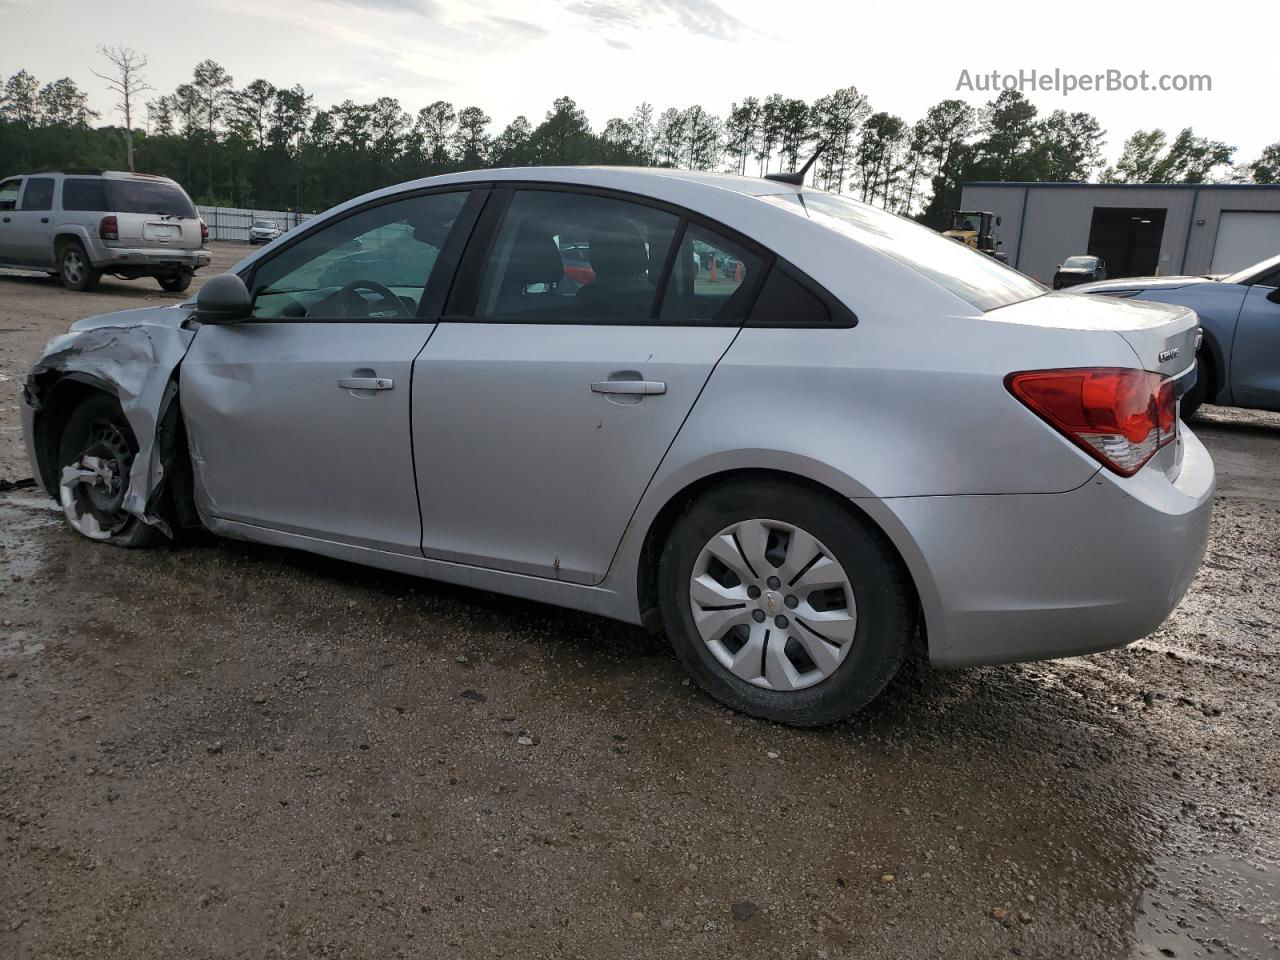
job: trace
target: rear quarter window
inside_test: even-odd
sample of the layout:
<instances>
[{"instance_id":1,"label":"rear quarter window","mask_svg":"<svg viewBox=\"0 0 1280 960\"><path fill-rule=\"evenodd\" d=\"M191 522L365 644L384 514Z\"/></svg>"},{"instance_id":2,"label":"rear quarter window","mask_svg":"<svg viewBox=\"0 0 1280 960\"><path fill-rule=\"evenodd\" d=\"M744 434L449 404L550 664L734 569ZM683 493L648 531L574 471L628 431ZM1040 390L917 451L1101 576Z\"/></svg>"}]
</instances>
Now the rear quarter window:
<instances>
[{"instance_id":1,"label":"rear quarter window","mask_svg":"<svg viewBox=\"0 0 1280 960\"><path fill-rule=\"evenodd\" d=\"M894 259L983 312L1036 297L1048 292L1046 287L986 254L979 253L926 227L868 204L857 202L845 197L813 191L801 195L810 220ZM794 212L799 210L788 203L775 205Z\"/></svg>"},{"instance_id":2,"label":"rear quarter window","mask_svg":"<svg viewBox=\"0 0 1280 960\"><path fill-rule=\"evenodd\" d=\"M68 179L63 182L62 207L63 211L82 212L103 212L107 210L104 182L98 179Z\"/></svg>"}]
</instances>

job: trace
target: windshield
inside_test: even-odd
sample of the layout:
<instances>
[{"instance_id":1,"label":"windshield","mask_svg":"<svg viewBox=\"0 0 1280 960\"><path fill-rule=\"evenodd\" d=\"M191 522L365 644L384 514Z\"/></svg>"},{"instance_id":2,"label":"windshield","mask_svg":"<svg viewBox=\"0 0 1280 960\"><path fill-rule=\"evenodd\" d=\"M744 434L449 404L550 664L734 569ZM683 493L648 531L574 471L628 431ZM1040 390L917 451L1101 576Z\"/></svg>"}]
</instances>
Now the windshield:
<instances>
[{"instance_id":1,"label":"windshield","mask_svg":"<svg viewBox=\"0 0 1280 960\"><path fill-rule=\"evenodd\" d=\"M919 224L876 207L833 194L806 191L802 196L809 218L885 255L915 271L980 310L986 311L1039 296L1047 292L1047 288L1008 266ZM777 204L780 208L800 213L792 204Z\"/></svg>"},{"instance_id":2,"label":"windshield","mask_svg":"<svg viewBox=\"0 0 1280 960\"><path fill-rule=\"evenodd\" d=\"M157 181L125 180L110 180L111 210L120 213L151 214L184 218L195 218L197 214L190 200L182 190L174 184Z\"/></svg>"},{"instance_id":3,"label":"windshield","mask_svg":"<svg viewBox=\"0 0 1280 960\"><path fill-rule=\"evenodd\" d=\"M1263 281L1267 274L1280 270L1280 254L1222 278L1223 283L1258 283ZM1273 278L1268 283L1276 283Z\"/></svg>"},{"instance_id":4,"label":"windshield","mask_svg":"<svg viewBox=\"0 0 1280 960\"><path fill-rule=\"evenodd\" d=\"M1096 266L1096 259L1089 256L1073 256L1068 258L1062 263L1063 268L1075 268L1091 270Z\"/></svg>"},{"instance_id":5,"label":"windshield","mask_svg":"<svg viewBox=\"0 0 1280 960\"><path fill-rule=\"evenodd\" d=\"M951 230L981 232L981 214L970 212L958 212L954 215Z\"/></svg>"},{"instance_id":6,"label":"windshield","mask_svg":"<svg viewBox=\"0 0 1280 960\"><path fill-rule=\"evenodd\" d=\"M266 229L278 229L277 225L274 221L259 220L254 222L254 227Z\"/></svg>"}]
</instances>

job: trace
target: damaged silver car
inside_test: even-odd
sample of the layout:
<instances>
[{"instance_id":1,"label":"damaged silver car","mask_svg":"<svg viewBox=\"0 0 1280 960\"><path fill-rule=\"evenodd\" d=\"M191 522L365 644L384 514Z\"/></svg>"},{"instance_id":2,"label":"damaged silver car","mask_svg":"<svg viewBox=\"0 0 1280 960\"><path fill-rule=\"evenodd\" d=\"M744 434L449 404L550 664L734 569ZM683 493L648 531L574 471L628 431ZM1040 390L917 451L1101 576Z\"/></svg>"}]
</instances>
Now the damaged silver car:
<instances>
[{"instance_id":1,"label":"damaged silver car","mask_svg":"<svg viewBox=\"0 0 1280 960\"><path fill-rule=\"evenodd\" d=\"M733 708L800 726L836 721L874 699L918 644L937 667L1059 657L1124 645L1154 630L1187 590L1205 548L1214 484L1213 462L1177 415L1178 398L1195 383L1196 314L1184 308L1056 294L1013 270L881 209L805 188L788 175L754 179L682 171L548 168L453 174L358 197L282 237L201 288L194 301L85 319L50 344L24 384L23 425L36 477L80 534L120 546L148 546L192 528L571 607L664 630L697 683Z\"/></svg>"}]
</instances>

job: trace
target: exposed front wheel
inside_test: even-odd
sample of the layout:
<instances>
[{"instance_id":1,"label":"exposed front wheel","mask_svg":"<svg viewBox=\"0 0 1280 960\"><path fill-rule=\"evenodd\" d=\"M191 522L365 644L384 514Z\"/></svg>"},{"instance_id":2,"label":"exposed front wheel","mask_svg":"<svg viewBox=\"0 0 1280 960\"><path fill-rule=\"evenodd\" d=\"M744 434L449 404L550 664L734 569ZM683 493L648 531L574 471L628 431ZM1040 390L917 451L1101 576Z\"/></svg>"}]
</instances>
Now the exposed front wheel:
<instances>
[{"instance_id":1,"label":"exposed front wheel","mask_svg":"<svg viewBox=\"0 0 1280 960\"><path fill-rule=\"evenodd\" d=\"M843 719L873 700L893 677L905 657L915 624L914 598L899 561L882 534L852 510L819 493L773 480L726 484L695 502L677 522L660 559L660 599L664 624L677 652L699 685L727 705L750 714L798 726L816 726Z\"/></svg>"},{"instance_id":2,"label":"exposed front wheel","mask_svg":"<svg viewBox=\"0 0 1280 960\"><path fill-rule=\"evenodd\" d=\"M126 547L153 546L164 538L161 533L124 509L124 500L129 488L130 474L137 449L132 431L115 401L103 394L94 394L85 399L68 418L60 439L57 476L59 500L70 527L88 538Z\"/></svg>"},{"instance_id":3,"label":"exposed front wheel","mask_svg":"<svg viewBox=\"0 0 1280 960\"><path fill-rule=\"evenodd\" d=\"M193 276L193 271L188 269L181 269L177 273L156 277L162 289L171 292L182 292L190 286Z\"/></svg>"},{"instance_id":4,"label":"exposed front wheel","mask_svg":"<svg viewBox=\"0 0 1280 960\"><path fill-rule=\"evenodd\" d=\"M83 247L79 242L74 240L62 245L59 257L59 275L62 283L69 289L80 291L87 291L95 288L101 277L101 271L93 267Z\"/></svg>"}]
</instances>

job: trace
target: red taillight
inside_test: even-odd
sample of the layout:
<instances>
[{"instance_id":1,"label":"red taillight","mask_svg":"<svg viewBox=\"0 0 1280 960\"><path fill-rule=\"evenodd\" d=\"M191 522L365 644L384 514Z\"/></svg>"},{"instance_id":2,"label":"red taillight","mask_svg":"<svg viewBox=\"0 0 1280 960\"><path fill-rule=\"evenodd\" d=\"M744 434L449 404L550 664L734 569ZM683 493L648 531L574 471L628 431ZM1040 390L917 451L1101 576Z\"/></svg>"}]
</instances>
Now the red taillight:
<instances>
[{"instance_id":1,"label":"red taillight","mask_svg":"<svg viewBox=\"0 0 1280 960\"><path fill-rule=\"evenodd\" d=\"M1175 439L1177 426L1176 399L1172 380L1155 373L1127 368L1082 368L1011 373L1006 379L1006 386L1015 397L1108 468L1125 477L1134 475L1162 447Z\"/></svg>"},{"instance_id":2,"label":"red taillight","mask_svg":"<svg viewBox=\"0 0 1280 960\"><path fill-rule=\"evenodd\" d=\"M209 239L209 229L207 224L202 219L200 223L202 243L207 243Z\"/></svg>"},{"instance_id":3,"label":"red taillight","mask_svg":"<svg viewBox=\"0 0 1280 960\"><path fill-rule=\"evenodd\" d=\"M99 226L99 235L101 240L118 240L118 225L116 216L106 216L101 219Z\"/></svg>"}]
</instances>

